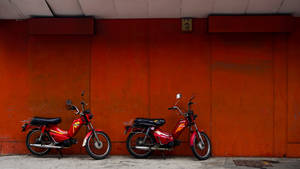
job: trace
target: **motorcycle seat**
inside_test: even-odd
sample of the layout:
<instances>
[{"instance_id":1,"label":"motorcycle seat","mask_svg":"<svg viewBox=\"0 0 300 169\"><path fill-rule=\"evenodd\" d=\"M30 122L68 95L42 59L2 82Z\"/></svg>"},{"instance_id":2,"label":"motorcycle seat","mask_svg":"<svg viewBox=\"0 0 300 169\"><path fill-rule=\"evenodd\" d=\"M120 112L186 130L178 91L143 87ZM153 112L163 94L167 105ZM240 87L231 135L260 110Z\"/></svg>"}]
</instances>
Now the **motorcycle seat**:
<instances>
[{"instance_id":1,"label":"motorcycle seat","mask_svg":"<svg viewBox=\"0 0 300 169\"><path fill-rule=\"evenodd\" d=\"M147 127L154 126L163 126L161 125L165 124L165 119L158 119L142 118L136 118L134 121L134 125L139 126L149 126Z\"/></svg>"},{"instance_id":2,"label":"motorcycle seat","mask_svg":"<svg viewBox=\"0 0 300 169\"><path fill-rule=\"evenodd\" d=\"M30 124L35 125L46 125L55 124L59 124L61 122L61 118L49 118L37 117L33 117L33 118L30 123Z\"/></svg>"}]
</instances>

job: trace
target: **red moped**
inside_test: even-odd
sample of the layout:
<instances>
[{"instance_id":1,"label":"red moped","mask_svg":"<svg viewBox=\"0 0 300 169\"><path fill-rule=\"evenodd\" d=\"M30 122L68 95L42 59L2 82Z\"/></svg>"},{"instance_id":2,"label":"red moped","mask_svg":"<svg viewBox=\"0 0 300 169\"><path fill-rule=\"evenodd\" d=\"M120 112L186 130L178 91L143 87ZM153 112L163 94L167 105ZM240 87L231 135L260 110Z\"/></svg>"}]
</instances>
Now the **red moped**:
<instances>
[{"instance_id":1,"label":"red moped","mask_svg":"<svg viewBox=\"0 0 300 169\"><path fill-rule=\"evenodd\" d=\"M131 155L137 158L145 158L149 156L154 150L160 150L162 151L171 150L180 144L178 138L186 127L189 127L191 133L190 140L190 146L194 155L200 160L204 160L209 158L211 153L211 143L209 137L205 134L203 130L199 130L195 122L196 117L197 117L191 109L192 101L195 97L190 97L188 104L188 111L184 113L177 105L181 97L181 93L176 95L177 101L174 106L167 109L172 110L176 110L185 118L179 120L173 132L171 133L166 132L160 129L160 125L161 126L165 124L165 120L163 119L136 118L132 125L125 126L125 134L129 132L126 143L127 145L127 149Z\"/></svg>"},{"instance_id":2,"label":"red moped","mask_svg":"<svg viewBox=\"0 0 300 169\"><path fill-rule=\"evenodd\" d=\"M30 122L26 122L22 127L23 132L27 130L32 129L28 132L26 140L26 145L28 149L32 154L40 156L47 154L52 149L57 149L61 153L61 149L70 147L78 142L73 138L82 126L82 125L86 125L89 131L84 138L82 146L86 148L86 150L91 157L95 159L102 159L106 157L110 152L111 148L111 142L109 136L101 130L95 129L91 123L91 120L93 116L89 109L86 109L86 103L83 101L81 101L82 110L80 111L76 106L72 104L71 100L67 100L66 105L67 109L73 111L77 115L79 115L79 117L73 121L71 126L68 131L62 130L56 126L61 122L61 118L48 118L34 117Z\"/></svg>"}]
</instances>

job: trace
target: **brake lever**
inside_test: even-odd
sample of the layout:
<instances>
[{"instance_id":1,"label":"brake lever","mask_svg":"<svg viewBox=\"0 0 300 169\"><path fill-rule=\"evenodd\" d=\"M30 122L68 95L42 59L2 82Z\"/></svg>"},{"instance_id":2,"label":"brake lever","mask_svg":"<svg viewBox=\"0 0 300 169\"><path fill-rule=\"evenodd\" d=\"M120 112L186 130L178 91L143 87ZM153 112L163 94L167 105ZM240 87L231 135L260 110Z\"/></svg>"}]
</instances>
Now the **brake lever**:
<instances>
[{"instance_id":1,"label":"brake lever","mask_svg":"<svg viewBox=\"0 0 300 169\"><path fill-rule=\"evenodd\" d=\"M73 113L75 114L76 115L80 114L81 113L77 111Z\"/></svg>"},{"instance_id":2,"label":"brake lever","mask_svg":"<svg viewBox=\"0 0 300 169\"><path fill-rule=\"evenodd\" d=\"M195 97L195 95L192 95L192 96L189 100L190 103Z\"/></svg>"}]
</instances>

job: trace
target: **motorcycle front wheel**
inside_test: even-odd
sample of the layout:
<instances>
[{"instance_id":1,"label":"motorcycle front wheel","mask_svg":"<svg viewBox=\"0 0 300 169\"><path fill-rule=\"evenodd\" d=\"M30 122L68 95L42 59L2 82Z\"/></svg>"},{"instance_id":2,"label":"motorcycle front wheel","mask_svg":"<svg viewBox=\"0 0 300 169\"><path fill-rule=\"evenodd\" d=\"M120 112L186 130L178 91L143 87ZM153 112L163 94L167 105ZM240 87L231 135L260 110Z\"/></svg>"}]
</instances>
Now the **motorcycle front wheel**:
<instances>
[{"instance_id":1,"label":"motorcycle front wheel","mask_svg":"<svg viewBox=\"0 0 300 169\"><path fill-rule=\"evenodd\" d=\"M151 155L152 151L150 148L153 144L154 141L153 141L152 137L148 136L146 138L145 143L143 143L144 137L145 139L146 134L142 132L133 132L135 133L130 133L127 139L126 143L128 152L133 156L136 158L146 158ZM146 150L137 149L136 146L147 147L150 149Z\"/></svg>"},{"instance_id":2,"label":"motorcycle front wheel","mask_svg":"<svg viewBox=\"0 0 300 169\"><path fill-rule=\"evenodd\" d=\"M109 136L105 133L101 131L95 131L96 134L100 142L99 144L97 141L97 139L96 139L94 134L92 134L88 137L86 147L85 145L86 150L91 157L97 160L106 158L109 154L111 150L111 142Z\"/></svg>"},{"instance_id":3,"label":"motorcycle front wheel","mask_svg":"<svg viewBox=\"0 0 300 169\"><path fill-rule=\"evenodd\" d=\"M44 133L40 141L39 139L41 134L41 130L39 129L33 129L27 134L26 141L26 146L31 153L38 156L42 156L48 153L52 149L48 148L42 148L31 146L33 144L43 145L47 145L51 144L51 139L48 133Z\"/></svg>"},{"instance_id":4,"label":"motorcycle front wheel","mask_svg":"<svg viewBox=\"0 0 300 169\"><path fill-rule=\"evenodd\" d=\"M211 154L211 143L209 138L204 132L200 132L200 135L202 139L204 144L203 145L199 145L201 144L201 141L198 134L197 133L193 140L193 145L191 147L192 150L194 155L200 160L205 160L209 158Z\"/></svg>"}]
</instances>

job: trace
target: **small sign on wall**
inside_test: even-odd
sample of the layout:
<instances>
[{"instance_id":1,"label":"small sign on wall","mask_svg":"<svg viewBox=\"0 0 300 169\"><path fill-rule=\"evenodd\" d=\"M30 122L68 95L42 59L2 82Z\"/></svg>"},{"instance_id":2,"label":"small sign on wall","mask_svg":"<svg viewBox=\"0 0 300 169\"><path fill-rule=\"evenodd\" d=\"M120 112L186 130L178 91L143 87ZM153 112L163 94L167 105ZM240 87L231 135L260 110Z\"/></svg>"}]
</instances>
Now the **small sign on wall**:
<instances>
[{"instance_id":1,"label":"small sign on wall","mask_svg":"<svg viewBox=\"0 0 300 169\"><path fill-rule=\"evenodd\" d=\"M181 28L182 32L192 32L192 18L182 18L181 21Z\"/></svg>"}]
</instances>

